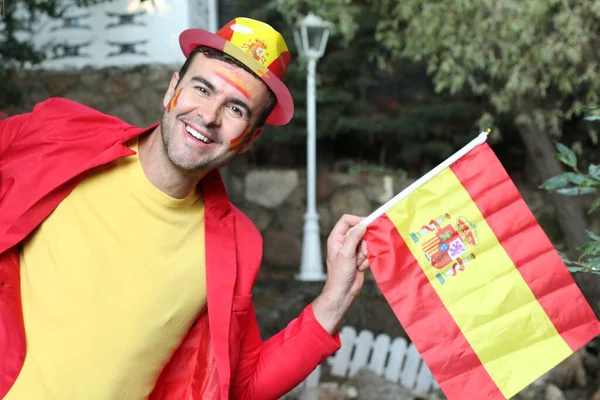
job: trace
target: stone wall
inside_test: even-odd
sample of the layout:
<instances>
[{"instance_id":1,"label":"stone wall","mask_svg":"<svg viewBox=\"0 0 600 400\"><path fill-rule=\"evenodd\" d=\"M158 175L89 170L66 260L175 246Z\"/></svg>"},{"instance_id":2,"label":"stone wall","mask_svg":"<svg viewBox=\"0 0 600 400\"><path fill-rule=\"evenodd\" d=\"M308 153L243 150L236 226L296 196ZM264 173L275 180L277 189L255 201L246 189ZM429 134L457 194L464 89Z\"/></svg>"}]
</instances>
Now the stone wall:
<instances>
[{"instance_id":1,"label":"stone wall","mask_svg":"<svg viewBox=\"0 0 600 400\"><path fill-rule=\"evenodd\" d=\"M18 73L15 83L21 87L24 98L23 104L19 107L6 110L9 115L17 113L30 111L37 102L43 101L51 97L62 97L67 98L120 118L131 124L138 126L147 126L160 120L163 112L162 100L174 71L178 71L179 66L139 66L132 68L111 68L97 69L87 68L76 71L55 72L45 71L30 71Z\"/></svg>"},{"instance_id":2,"label":"stone wall","mask_svg":"<svg viewBox=\"0 0 600 400\"><path fill-rule=\"evenodd\" d=\"M297 272L300 264L304 216L306 209L306 177L304 169L255 169L242 162L234 163L221 171L233 203L250 217L264 236L264 265L282 273L289 271ZM317 180L317 205L320 221L321 242L324 255L327 237L338 219L346 213L366 216L412 182L406 179L389 175L381 176L357 175L320 171Z\"/></svg>"},{"instance_id":3,"label":"stone wall","mask_svg":"<svg viewBox=\"0 0 600 400\"><path fill-rule=\"evenodd\" d=\"M297 272L300 264L303 226L303 218L306 208L306 177L304 169L294 169L256 168L243 159L238 159L221 171L232 202L250 217L264 236L264 265L275 273ZM410 184L414 180L392 175L339 173L320 169L317 178L317 205L320 218L320 230L324 255L326 239L337 220L345 213L367 216ZM557 240L557 246L560 246L558 228L553 219L554 209L545 202L541 192L522 186L519 189L525 200L547 232Z\"/></svg>"}]
</instances>

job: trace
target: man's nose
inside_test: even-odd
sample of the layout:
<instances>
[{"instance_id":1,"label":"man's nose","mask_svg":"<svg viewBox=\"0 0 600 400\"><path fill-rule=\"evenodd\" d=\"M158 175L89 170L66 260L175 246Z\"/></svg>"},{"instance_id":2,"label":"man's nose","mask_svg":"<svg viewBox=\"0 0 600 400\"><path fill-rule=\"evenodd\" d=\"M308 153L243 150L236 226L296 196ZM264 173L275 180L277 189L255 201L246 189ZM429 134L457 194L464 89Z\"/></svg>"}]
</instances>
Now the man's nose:
<instances>
[{"instance_id":1,"label":"man's nose","mask_svg":"<svg viewBox=\"0 0 600 400\"><path fill-rule=\"evenodd\" d=\"M197 110L198 115L202 118L203 122L206 126L214 125L219 126L221 122L221 108L217 101L208 101L199 106Z\"/></svg>"}]
</instances>

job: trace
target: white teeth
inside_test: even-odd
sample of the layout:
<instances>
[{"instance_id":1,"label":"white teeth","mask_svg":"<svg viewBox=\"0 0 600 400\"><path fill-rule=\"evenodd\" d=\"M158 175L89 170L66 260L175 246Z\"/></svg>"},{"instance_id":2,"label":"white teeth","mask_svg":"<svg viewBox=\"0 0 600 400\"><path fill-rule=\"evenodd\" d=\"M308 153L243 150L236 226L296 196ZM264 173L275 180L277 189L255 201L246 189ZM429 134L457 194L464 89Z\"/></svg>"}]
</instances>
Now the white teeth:
<instances>
[{"instance_id":1,"label":"white teeth","mask_svg":"<svg viewBox=\"0 0 600 400\"><path fill-rule=\"evenodd\" d=\"M209 139L191 127L187 125L186 126L186 131L191 134L191 135L197 139L202 141L205 143L209 143Z\"/></svg>"}]
</instances>

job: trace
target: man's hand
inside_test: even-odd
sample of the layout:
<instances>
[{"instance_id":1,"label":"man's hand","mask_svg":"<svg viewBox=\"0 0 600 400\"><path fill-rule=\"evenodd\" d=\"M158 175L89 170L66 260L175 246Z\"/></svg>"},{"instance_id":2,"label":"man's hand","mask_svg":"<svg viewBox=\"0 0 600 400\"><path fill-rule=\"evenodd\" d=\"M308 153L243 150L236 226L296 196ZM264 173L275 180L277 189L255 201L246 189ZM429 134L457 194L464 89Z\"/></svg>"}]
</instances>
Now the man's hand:
<instances>
[{"instance_id":1,"label":"man's hand","mask_svg":"<svg viewBox=\"0 0 600 400\"><path fill-rule=\"evenodd\" d=\"M362 239L367 227L359 223L365 218L351 215L344 215L336 224L328 238L327 245L327 279L321 295L316 298L312 305L313 311L318 322L332 335L337 329L339 324L355 298L361 290L364 280L364 272L368 267L366 244Z\"/></svg>"}]
</instances>

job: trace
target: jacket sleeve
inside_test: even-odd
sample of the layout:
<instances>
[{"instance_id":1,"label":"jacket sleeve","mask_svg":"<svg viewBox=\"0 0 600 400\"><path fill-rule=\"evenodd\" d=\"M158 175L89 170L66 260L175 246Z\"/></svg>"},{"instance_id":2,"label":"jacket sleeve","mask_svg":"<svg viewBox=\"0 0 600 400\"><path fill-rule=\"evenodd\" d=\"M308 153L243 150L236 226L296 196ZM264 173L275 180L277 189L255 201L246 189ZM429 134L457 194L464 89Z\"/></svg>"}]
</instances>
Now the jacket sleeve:
<instances>
[{"instance_id":1,"label":"jacket sleeve","mask_svg":"<svg viewBox=\"0 0 600 400\"><path fill-rule=\"evenodd\" d=\"M31 113L30 113L16 115L2 120L0 120L0 161L2 155L8 150L12 142L16 139L27 122L31 118Z\"/></svg>"},{"instance_id":2,"label":"jacket sleeve","mask_svg":"<svg viewBox=\"0 0 600 400\"><path fill-rule=\"evenodd\" d=\"M287 327L265 342L261 341L259 329L254 308L249 311L248 322L241 348L238 367L232 382L231 399L271 400L280 398L299 384L321 363L329 356L339 349L341 345L338 332L332 336L319 324L314 315L310 304L303 311L298 318L294 319Z\"/></svg>"}]
</instances>

